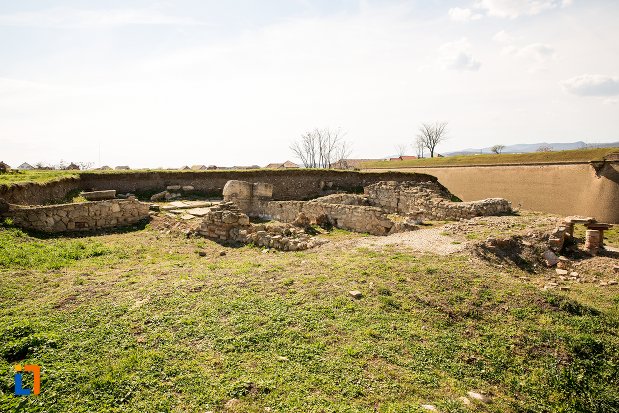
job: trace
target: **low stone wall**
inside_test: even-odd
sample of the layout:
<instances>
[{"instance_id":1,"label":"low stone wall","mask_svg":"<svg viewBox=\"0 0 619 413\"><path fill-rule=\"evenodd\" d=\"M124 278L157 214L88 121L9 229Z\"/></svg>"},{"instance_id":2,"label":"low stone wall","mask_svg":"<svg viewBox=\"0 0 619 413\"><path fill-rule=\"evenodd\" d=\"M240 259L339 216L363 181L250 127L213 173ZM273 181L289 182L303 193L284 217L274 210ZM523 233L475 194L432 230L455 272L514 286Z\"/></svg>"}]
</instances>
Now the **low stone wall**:
<instances>
[{"instance_id":1,"label":"low stone wall","mask_svg":"<svg viewBox=\"0 0 619 413\"><path fill-rule=\"evenodd\" d=\"M303 212L312 222L316 222L326 216L331 224L338 228L375 235L384 235L389 234L394 224L385 211L377 207L326 203L316 200L314 201L266 201L261 203L258 210L252 212L263 218L273 219L282 222L293 222L299 213Z\"/></svg>"},{"instance_id":2,"label":"low stone wall","mask_svg":"<svg viewBox=\"0 0 619 413\"><path fill-rule=\"evenodd\" d=\"M369 199L365 196L357 194L339 193L341 194L335 194L329 195L315 199L313 202L327 203L332 204L354 205L363 206L371 206Z\"/></svg>"},{"instance_id":3,"label":"low stone wall","mask_svg":"<svg viewBox=\"0 0 619 413\"><path fill-rule=\"evenodd\" d=\"M500 198L491 198L479 201L463 202L452 202L453 195L440 185L431 181L419 183L415 182L400 182L390 181L388 182L381 182L365 187L364 192L370 203L392 213L419 214L425 219L434 220L451 220L468 219L478 216L498 215L512 213L511 204L507 200Z\"/></svg>"},{"instance_id":4,"label":"low stone wall","mask_svg":"<svg viewBox=\"0 0 619 413\"><path fill-rule=\"evenodd\" d=\"M133 200L111 200L44 206L28 206L8 205L8 211L3 212L1 216L11 218L16 226L27 229L53 233L71 231L85 231L131 225L148 218L149 214L149 205L132 199Z\"/></svg>"}]
</instances>

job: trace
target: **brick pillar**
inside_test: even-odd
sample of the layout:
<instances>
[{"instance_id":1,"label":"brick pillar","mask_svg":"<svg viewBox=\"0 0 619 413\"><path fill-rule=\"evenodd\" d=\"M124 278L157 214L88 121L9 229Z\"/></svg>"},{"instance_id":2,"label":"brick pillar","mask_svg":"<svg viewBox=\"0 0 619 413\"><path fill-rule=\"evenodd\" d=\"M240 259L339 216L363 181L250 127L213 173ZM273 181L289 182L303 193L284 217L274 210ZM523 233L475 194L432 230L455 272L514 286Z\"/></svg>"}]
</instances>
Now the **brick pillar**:
<instances>
[{"instance_id":1,"label":"brick pillar","mask_svg":"<svg viewBox=\"0 0 619 413\"><path fill-rule=\"evenodd\" d=\"M585 248L593 255L597 255L601 242L601 234L599 230L586 230Z\"/></svg>"}]
</instances>

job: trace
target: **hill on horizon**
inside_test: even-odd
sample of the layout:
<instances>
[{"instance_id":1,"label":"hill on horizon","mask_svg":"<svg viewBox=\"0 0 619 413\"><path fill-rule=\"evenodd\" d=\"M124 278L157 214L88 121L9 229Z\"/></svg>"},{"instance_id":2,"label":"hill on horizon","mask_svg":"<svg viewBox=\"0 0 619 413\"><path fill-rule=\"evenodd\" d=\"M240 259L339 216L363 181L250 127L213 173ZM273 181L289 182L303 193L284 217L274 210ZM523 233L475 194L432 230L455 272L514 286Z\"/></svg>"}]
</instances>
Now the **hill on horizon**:
<instances>
[{"instance_id":1,"label":"hill on horizon","mask_svg":"<svg viewBox=\"0 0 619 413\"><path fill-rule=\"evenodd\" d=\"M544 146L549 146L554 151L581 149L590 148L598 148L619 147L619 142L603 143L588 143L581 141L565 143L553 143L543 142L528 144L522 144L506 145L502 152L503 153L527 153L536 152L539 147ZM483 148L467 148L460 151L441 153L444 156L470 155L483 153L484 154L491 154L491 147L485 147Z\"/></svg>"}]
</instances>

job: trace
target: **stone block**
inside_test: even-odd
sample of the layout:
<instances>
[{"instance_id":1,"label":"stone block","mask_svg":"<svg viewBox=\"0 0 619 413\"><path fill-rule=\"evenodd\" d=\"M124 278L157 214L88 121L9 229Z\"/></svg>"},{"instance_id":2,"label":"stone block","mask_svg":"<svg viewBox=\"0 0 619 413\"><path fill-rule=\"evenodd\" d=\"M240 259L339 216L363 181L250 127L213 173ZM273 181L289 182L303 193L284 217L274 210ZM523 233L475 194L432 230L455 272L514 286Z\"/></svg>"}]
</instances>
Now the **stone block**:
<instances>
[{"instance_id":1,"label":"stone block","mask_svg":"<svg viewBox=\"0 0 619 413\"><path fill-rule=\"evenodd\" d=\"M96 201L110 199L114 199L116 196L116 190L104 190L100 191L82 192L83 193L79 194L89 201Z\"/></svg>"}]
</instances>

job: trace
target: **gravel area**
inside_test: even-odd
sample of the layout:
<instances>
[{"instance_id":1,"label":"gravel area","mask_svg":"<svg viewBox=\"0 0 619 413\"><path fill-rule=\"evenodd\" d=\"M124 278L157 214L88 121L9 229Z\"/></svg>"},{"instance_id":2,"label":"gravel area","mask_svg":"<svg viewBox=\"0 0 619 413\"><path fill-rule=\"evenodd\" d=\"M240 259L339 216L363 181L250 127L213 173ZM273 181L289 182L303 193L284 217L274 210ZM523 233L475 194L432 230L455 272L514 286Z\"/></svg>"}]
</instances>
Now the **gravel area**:
<instances>
[{"instance_id":1,"label":"gravel area","mask_svg":"<svg viewBox=\"0 0 619 413\"><path fill-rule=\"evenodd\" d=\"M456 240L455 238L441 234L445 229L440 228L421 229L413 231L398 233L386 236L371 236L360 238L353 240L347 240L343 243L350 243L353 247L380 248L386 246L396 246L409 248L418 251L432 253L439 255L447 255L463 251L467 247L468 243ZM342 243L338 243L340 247Z\"/></svg>"}]
</instances>

